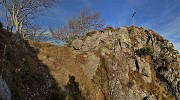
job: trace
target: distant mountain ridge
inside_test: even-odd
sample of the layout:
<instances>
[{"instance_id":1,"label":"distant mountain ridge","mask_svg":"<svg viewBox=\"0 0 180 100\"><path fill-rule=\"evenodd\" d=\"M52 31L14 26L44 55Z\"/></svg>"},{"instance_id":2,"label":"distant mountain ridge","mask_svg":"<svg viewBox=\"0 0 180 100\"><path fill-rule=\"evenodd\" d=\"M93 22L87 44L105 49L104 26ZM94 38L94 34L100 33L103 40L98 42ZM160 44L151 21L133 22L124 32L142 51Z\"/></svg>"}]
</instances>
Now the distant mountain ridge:
<instances>
[{"instance_id":1,"label":"distant mountain ridge","mask_svg":"<svg viewBox=\"0 0 180 100\"><path fill-rule=\"evenodd\" d=\"M45 36L41 35L43 36L38 36L33 38L33 40L40 42L52 43L53 44L58 46L62 46L66 44L66 43L60 40L54 38L50 35Z\"/></svg>"}]
</instances>

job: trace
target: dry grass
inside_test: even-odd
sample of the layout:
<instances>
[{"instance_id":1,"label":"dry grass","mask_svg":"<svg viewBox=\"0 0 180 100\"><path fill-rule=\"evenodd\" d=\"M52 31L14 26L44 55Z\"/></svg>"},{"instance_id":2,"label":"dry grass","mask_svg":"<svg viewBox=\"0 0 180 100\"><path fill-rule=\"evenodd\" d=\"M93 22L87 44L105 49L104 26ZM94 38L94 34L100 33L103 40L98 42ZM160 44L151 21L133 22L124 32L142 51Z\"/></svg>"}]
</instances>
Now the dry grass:
<instances>
[{"instance_id":1,"label":"dry grass","mask_svg":"<svg viewBox=\"0 0 180 100\"><path fill-rule=\"evenodd\" d=\"M87 99L100 100L97 98L102 98L102 94L98 87L88 78L84 72L84 70L79 66L82 64L86 64L87 60L87 58L82 56L84 55L82 54L75 55L68 47L64 46L65 47L58 47L47 44L42 44L43 46L42 45L41 47L41 43L33 42L29 43L33 46L38 48L40 52L39 51L38 57L43 63L49 67L50 73L54 78L57 82L59 87L65 88L64 87L68 82L68 76L71 75L75 76L77 82L78 82L83 95Z\"/></svg>"},{"instance_id":2,"label":"dry grass","mask_svg":"<svg viewBox=\"0 0 180 100\"><path fill-rule=\"evenodd\" d=\"M28 52L25 51L20 44L17 44L12 41L11 40L12 34L4 30L0 30L0 44L0 50L5 50L4 49L4 45L8 45L7 46L6 54L7 58L5 62L1 62L0 65L1 70L3 70L3 78L6 80L9 87L12 93L12 96L14 100L19 100L29 98L36 100L44 100L49 98L50 99L54 98L59 100L63 100L65 99L67 95L65 91L64 90L64 86L68 84L69 79L69 75L71 75L75 76L76 80L79 84L79 87L82 92L83 96L88 100L99 100L103 99L103 95L99 87L94 84L93 81L88 78L81 67L79 66L82 64L86 64L86 62L87 58L82 55L77 55L72 53L68 46L60 47L47 43L40 43L31 41L27 41L26 45L28 50ZM3 55L0 59L0 61L4 57ZM48 88L49 85L51 85L51 88Z\"/></svg>"},{"instance_id":3,"label":"dry grass","mask_svg":"<svg viewBox=\"0 0 180 100\"><path fill-rule=\"evenodd\" d=\"M50 91L54 89L48 89L48 82L50 78L52 81L52 85L54 85L54 79L50 76L49 71L46 65L43 64L37 57L38 50L35 49L26 44L28 51L27 53L23 47L22 49L22 43L16 43L12 41L12 33L10 33L4 30L0 30L0 41L1 45L0 44L0 49L1 51L5 44L7 47L5 53L5 55L6 59L2 62L0 64L0 70L3 70L3 74L2 72L3 77L6 81L9 87L12 94L12 99L15 100L19 100L27 98L35 99L42 100L40 99L45 99L46 97L51 95L51 92L47 92L50 90Z\"/></svg>"}]
</instances>

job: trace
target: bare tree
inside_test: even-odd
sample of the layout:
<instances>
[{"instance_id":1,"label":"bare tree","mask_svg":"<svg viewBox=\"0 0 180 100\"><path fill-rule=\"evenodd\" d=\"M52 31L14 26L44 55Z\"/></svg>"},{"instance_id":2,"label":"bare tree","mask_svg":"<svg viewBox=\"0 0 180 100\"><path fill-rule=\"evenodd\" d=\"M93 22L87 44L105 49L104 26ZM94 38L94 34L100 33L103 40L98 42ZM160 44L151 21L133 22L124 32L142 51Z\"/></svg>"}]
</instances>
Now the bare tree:
<instances>
[{"instance_id":1,"label":"bare tree","mask_svg":"<svg viewBox=\"0 0 180 100\"><path fill-rule=\"evenodd\" d=\"M50 31L52 35L55 39L61 40L67 43L76 38L77 36L77 34L76 34L70 30L70 28L66 26L62 26L64 27L60 27L56 30L55 31L51 28L50 27Z\"/></svg>"},{"instance_id":2,"label":"bare tree","mask_svg":"<svg viewBox=\"0 0 180 100\"><path fill-rule=\"evenodd\" d=\"M68 42L75 38L80 37L81 37L87 33L88 32L92 30L98 30L100 29L105 25L103 24L104 20L101 16L99 12L95 12L89 9L82 9L78 17L71 17L68 21L68 25L65 25L61 27L54 31L51 30L51 32L54 38L62 40L66 42Z\"/></svg>"},{"instance_id":3,"label":"bare tree","mask_svg":"<svg viewBox=\"0 0 180 100\"><path fill-rule=\"evenodd\" d=\"M17 35L20 40L22 36L22 30L25 24L42 14L43 14L47 7L48 8L53 7L55 2L55 0L0 0L0 4L2 4L5 8L6 11L7 9L11 22L12 26L15 28L16 32ZM9 20L7 16L6 15L6 19ZM9 25L8 23L6 24ZM9 21L5 21L7 22Z\"/></svg>"},{"instance_id":4,"label":"bare tree","mask_svg":"<svg viewBox=\"0 0 180 100\"><path fill-rule=\"evenodd\" d=\"M44 38L47 34L45 34L47 31L47 29L43 29L40 25L36 24L32 24L32 25L27 27L27 28L22 31L22 34L24 38L29 39L36 41L45 41Z\"/></svg>"},{"instance_id":5,"label":"bare tree","mask_svg":"<svg viewBox=\"0 0 180 100\"><path fill-rule=\"evenodd\" d=\"M103 20L99 12L93 12L92 10L88 9L84 9L82 10L81 10L80 14L76 19L75 17L70 19L69 21L69 25L72 30L73 31L77 33L81 36L81 35L85 34L85 33L95 29L96 30L97 30L103 27L105 25L103 24L104 18Z\"/></svg>"}]
</instances>

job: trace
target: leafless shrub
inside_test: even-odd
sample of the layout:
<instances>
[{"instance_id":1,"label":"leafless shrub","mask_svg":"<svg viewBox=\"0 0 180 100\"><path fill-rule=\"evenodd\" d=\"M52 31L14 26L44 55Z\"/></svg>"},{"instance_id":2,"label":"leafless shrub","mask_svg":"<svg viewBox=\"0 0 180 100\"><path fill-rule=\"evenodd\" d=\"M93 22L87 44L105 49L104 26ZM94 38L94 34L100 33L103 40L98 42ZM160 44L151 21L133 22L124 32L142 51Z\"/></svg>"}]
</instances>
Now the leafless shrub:
<instances>
[{"instance_id":1,"label":"leafless shrub","mask_svg":"<svg viewBox=\"0 0 180 100\"><path fill-rule=\"evenodd\" d=\"M25 39L30 39L34 41L42 41L44 36L48 35L46 34L47 30L48 29L42 29L42 27L40 25L36 24L32 24L32 25L23 30L22 34Z\"/></svg>"},{"instance_id":2,"label":"leafless shrub","mask_svg":"<svg viewBox=\"0 0 180 100\"><path fill-rule=\"evenodd\" d=\"M71 40L76 38L81 37L87 33L88 32L94 30L98 30L100 29L105 25L103 24L104 20L101 16L99 12L93 12L92 10L88 9L82 9L78 17L71 17L68 21L68 25L63 25L65 26L60 27L56 30L52 30L52 27L50 30L54 38L62 40L65 42L67 42L71 41Z\"/></svg>"}]
</instances>

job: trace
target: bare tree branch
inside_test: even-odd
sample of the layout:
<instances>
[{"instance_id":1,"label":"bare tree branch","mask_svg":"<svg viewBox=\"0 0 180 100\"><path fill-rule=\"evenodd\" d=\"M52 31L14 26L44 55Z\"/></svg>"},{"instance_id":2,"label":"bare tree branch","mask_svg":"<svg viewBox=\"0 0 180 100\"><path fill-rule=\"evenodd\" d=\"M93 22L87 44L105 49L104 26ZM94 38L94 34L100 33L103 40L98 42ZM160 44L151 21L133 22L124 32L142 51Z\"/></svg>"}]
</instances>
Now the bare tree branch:
<instances>
[{"instance_id":1,"label":"bare tree branch","mask_svg":"<svg viewBox=\"0 0 180 100\"><path fill-rule=\"evenodd\" d=\"M68 25L65 25L61 27L54 31L53 32L51 28L50 30L54 38L62 40L66 42L68 42L75 38L80 37L81 37L87 33L88 32L92 30L98 30L100 29L105 25L103 24L104 20L101 16L99 12L93 12L92 10L88 9L82 9L78 17L71 17L68 21Z\"/></svg>"},{"instance_id":2,"label":"bare tree branch","mask_svg":"<svg viewBox=\"0 0 180 100\"><path fill-rule=\"evenodd\" d=\"M18 34L22 36L21 32L22 32L23 27L28 24L30 20L31 21L37 17L41 14L45 12L45 9L46 11L48 7L49 8L54 7L54 6L57 1L55 0L0 0L0 4L4 6L8 12L7 16L8 15L9 15L11 22L12 25L15 29L17 34Z\"/></svg>"}]
</instances>

